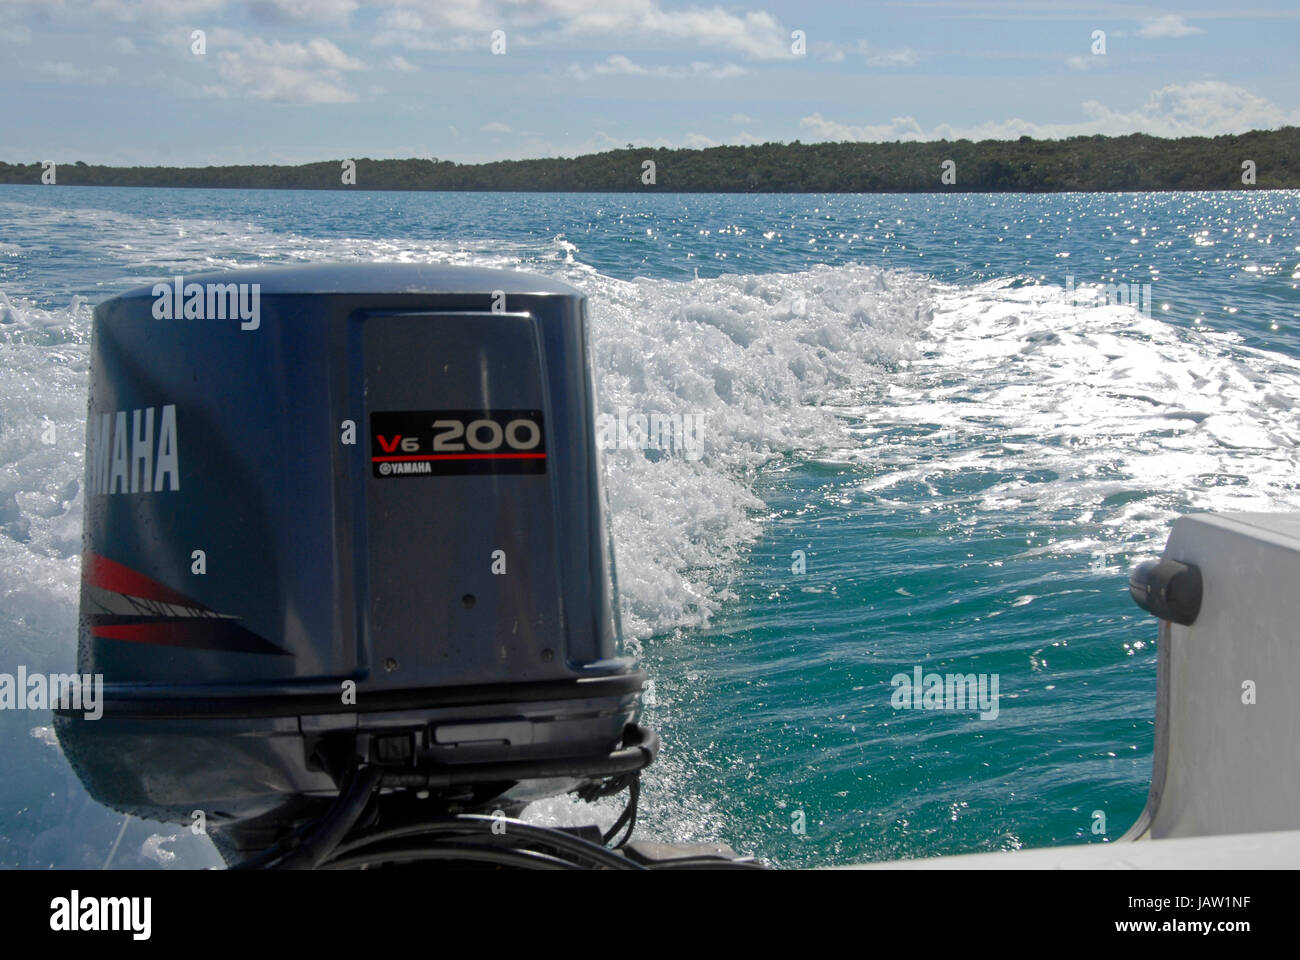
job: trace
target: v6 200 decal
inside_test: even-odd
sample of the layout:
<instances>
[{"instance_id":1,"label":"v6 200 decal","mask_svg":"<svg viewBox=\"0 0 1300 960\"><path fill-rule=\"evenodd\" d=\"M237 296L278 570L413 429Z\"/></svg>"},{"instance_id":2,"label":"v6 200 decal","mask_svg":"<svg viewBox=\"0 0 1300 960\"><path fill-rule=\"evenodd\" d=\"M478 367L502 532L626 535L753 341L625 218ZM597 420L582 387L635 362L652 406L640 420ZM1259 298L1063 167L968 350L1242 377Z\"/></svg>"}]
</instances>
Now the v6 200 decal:
<instances>
[{"instance_id":1,"label":"v6 200 decal","mask_svg":"<svg viewBox=\"0 0 1300 960\"><path fill-rule=\"evenodd\" d=\"M542 411L535 410L461 411L404 411L372 412L370 416L372 475L379 479L437 475L463 475L496 473L527 474L546 473L547 455Z\"/></svg>"}]
</instances>

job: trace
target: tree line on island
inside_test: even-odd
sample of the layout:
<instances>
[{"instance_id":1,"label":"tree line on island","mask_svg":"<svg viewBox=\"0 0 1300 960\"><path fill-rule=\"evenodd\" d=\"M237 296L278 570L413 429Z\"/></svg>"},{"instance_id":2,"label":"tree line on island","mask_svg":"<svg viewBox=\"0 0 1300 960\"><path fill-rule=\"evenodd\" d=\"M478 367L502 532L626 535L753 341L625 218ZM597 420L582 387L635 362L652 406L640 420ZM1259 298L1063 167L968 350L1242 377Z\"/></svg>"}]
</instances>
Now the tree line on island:
<instances>
[{"instance_id":1,"label":"tree line on island","mask_svg":"<svg viewBox=\"0 0 1300 960\"><path fill-rule=\"evenodd\" d=\"M1006 140L863 143L771 143L698 149L628 148L581 156L465 164L435 159L344 159L289 166L121 167L69 162L16 164L0 163L0 183L108 186L266 189L346 189L440 191L806 193L914 192L1007 192L1217 190L1252 188L1300 188L1300 127L1213 137L1158 138L1141 134L1113 137L1095 135L1056 140Z\"/></svg>"}]
</instances>

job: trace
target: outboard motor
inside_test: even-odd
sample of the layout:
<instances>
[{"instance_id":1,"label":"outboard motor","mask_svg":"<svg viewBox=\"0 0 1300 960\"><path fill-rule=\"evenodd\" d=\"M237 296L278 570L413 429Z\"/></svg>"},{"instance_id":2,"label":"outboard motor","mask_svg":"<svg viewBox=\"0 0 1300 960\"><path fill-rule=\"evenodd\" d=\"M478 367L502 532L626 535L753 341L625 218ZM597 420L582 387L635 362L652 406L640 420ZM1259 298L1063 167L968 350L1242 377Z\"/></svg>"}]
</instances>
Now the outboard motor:
<instances>
[{"instance_id":1,"label":"outboard motor","mask_svg":"<svg viewBox=\"0 0 1300 960\"><path fill-rule=\"evenodd\" d=\"M324 265L180 277L111 298L95 310L88 425L79 672L103 676L102 718L61 710L55 722L65 753L93 797L121 812L189 824L200 810L227 861L317 867L339 852L342 837L370 828L370 845L350 842L354 865L414 859L394 837L483 837L482 823L514 815L533 799L576 791L584 800L628 788L658 749L657 737L636 724L644 673L622 654L614 565L595 436L585 297L565 284L525 273L422 265ZM601 837L554 839L535 857Z\"/></svg>"}]
</instances>

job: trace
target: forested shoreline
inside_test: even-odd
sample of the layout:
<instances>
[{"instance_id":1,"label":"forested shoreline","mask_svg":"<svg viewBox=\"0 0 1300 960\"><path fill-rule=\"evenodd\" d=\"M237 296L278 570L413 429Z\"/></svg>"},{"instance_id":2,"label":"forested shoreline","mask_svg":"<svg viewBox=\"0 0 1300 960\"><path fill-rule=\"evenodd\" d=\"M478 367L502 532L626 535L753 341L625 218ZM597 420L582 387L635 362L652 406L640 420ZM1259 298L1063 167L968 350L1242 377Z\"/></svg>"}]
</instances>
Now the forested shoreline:
<instances>
[{"instance_id":1,"label":"forested shoreline","mask_svg":"<svg viewBox=\"0 0 1300 960\"><path fill-rule=\"evenodd\" d=\"M1145 135L1076 137L1062 140L1003 140L869 143L777 143L697 149L627 148L582 156L466 164L427 158L375 160L362 157L295 165L243 165L192 167L124 167L90 164L75 160L18 164L0 163L0 183L101 186L268 189L342 189L448 191L765 193L1158 191L1300 188L1300 126L1228 136L1164 139Z\"/></svg>"}]
</instances>

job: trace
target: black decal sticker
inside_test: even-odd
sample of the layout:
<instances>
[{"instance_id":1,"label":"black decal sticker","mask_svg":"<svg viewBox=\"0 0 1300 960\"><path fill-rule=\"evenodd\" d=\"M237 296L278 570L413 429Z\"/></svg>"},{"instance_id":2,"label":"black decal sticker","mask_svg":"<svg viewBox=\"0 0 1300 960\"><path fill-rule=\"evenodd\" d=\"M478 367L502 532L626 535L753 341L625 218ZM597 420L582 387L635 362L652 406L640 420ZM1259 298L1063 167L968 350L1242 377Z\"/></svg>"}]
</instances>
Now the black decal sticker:
<instances>
[{"instance_id":1,"label":"black decal sticker","mask_svg":"<svg viewBox=\"0 0 1300 960\"><path fill-rule=\"evenodd\" d=\"M370 413L372 475L380 480L435 475L542 474L546 472L547 455L542 412L537 410L455 411L391 411Z\"/></svg>"}]
</instances>

